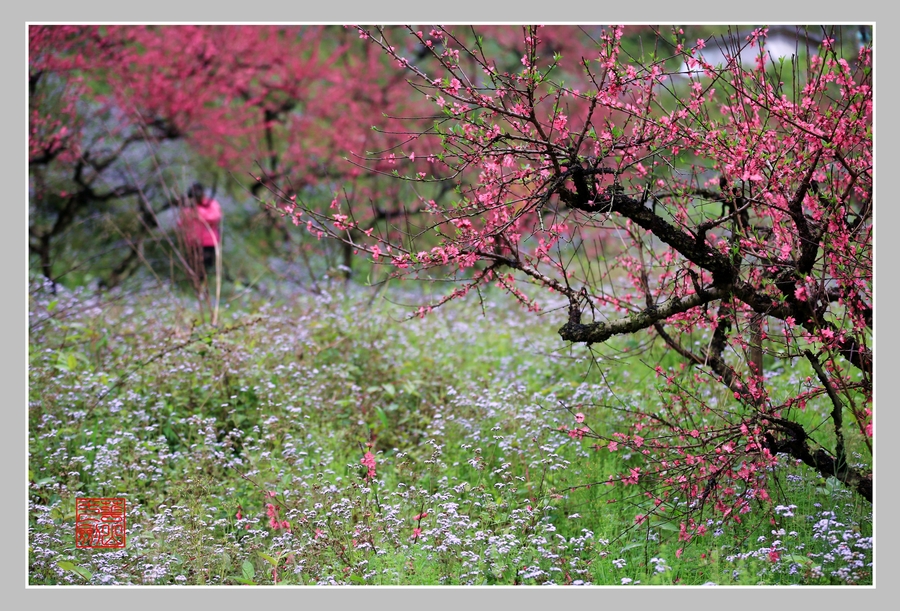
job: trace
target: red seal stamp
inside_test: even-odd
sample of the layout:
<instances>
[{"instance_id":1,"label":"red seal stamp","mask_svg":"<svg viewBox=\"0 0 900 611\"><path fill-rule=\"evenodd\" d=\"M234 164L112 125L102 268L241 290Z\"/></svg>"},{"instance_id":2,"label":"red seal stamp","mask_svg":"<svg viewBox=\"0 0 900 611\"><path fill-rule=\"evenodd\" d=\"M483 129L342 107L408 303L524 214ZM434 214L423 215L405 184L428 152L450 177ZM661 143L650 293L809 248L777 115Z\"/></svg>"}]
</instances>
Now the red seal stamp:
<instances>
[{"instance_id":1,"label":"red seal stamp","mask_svg":"<svg viewBox=\"0 0 900 611\"><path fill-rule=\"evenodd\" d=\"M126 500L122 498L90 498L82 497L76 499L76 548L124 548L126 544Z\"/></svg>"}]
</instances>

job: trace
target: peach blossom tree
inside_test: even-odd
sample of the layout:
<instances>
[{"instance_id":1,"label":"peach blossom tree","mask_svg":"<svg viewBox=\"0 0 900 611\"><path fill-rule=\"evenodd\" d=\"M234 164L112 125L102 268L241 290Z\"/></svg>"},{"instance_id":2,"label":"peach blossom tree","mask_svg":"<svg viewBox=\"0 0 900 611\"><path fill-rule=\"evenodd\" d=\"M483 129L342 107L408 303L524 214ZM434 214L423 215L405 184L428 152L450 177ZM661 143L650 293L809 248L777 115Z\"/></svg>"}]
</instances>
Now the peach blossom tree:
<instances>
[{"instance_id":1,"label":"peach blossom tree","mask_svg":"<svg viewBox=\"0 0 900 611\"><path fill-rule=\"evenodd\" d=\"M335 200L331 211L315 211L296 199L285 203L291 214L304 214L311 232L342 241L395 277L450 281L452 288L414 313L423 317L450 300L473 296L489 285L501 288L534 312L549 308L542 321L556 320L561 341L594 353L630 334L650 337L680 359L680 365L656 366L660 399L653 405L616 404L628 417L628 426L608 437L597 434L581 411L566 432L576 439L592 438L596 449L642 456L644 464L609 478L608 485L637 485L652 500L650 512L636 516L637 523L654 513L680 517L682 540L704 533L703 511L737 521L755 505L770 506L773 469L783 462L803 463L823 477L835 477L864 498L872 500L873 266L873 105L871 44L837 44L833 29L820 28L822 43L811 50L805 64L773 61L767 51L766 27L726 41L722 62L710 63L707 39L686 40L682 32L657 33L655 56L637 61L622 49L627 28L612 26L596 33L593 45L578 47L557 42L566 37L539 27L504 28L504 37L516 31L522 53L516 68L492 58L490 37L463 27L358 27L359 36L387 55L434 110L429 116L398 121L393 129L411 135L403 156L374 155L370 164L396 164L396 179L414 189L450 180L458 196L442 202L412 197L405 205L425 214L391 232L359 232L353 202ZM801 367L810 372L789 392L766 381L769 369ZM813 406L824 418L808 417Z\"/></svg>"}]
</instances>

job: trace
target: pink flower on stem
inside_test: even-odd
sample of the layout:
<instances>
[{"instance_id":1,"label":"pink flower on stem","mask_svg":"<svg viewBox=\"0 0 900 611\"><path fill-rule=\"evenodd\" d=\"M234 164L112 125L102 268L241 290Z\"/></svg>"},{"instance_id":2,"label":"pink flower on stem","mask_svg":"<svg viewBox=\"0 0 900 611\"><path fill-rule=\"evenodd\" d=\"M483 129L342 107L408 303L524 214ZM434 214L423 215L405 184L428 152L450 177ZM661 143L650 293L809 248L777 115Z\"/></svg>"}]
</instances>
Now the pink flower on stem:
<instances>
[{"instance_id":1,"label":"pink flower on stem","mask_svg":"<svg viewBox=\"0 0 900 611\"><path fill-rule=\"evenodd\" d=\"M575 419L577 423L581 423L584 421L585 417L583 413L579 412L575 414Z\"/></svg>"},{"instance_id":2,"label":"pink flower on stem","mask_svg":"<svg viewBox=\"0 0 900 611\"><path fill-rule=\"evenodd\" d=\"M370 452L366 452L360 463L368 469L366 477L368 479L374 478L376 474L376 464L374 455Z\"/></svg>"},{"instance_id":3,"label":"pink flower on stem","mask_svg":"<svg viewBox=\"0 0 900 611\"><path fill-rule=\"evenodd\" d=\"M579 428L573 429L568 431L568 434L571 438L579 440L583 438L587 429L585 428Z\"/></svg>"},{"instance_id":4,"label":"pink flower on stem","mask_svg":"<svg viewBox=\"0 0 900 611\"><path fill-rule=\"evenodd\" d=\"M567 116L563 114L559 114L553 121L553 128L558 131L562 131L566 128L567 122Z\"/></svg>"}]
</instances>

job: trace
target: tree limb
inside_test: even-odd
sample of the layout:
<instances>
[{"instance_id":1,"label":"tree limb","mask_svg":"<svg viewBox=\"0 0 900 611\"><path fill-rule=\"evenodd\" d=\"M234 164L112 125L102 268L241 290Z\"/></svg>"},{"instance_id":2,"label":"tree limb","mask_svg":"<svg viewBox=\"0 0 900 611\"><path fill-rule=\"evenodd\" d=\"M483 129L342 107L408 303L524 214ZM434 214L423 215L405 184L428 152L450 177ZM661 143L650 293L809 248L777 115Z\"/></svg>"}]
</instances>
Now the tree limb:
<instances>
[{"instance_id":1,"label":"tree limb","mask_svg":"<svg viewBox=\"0 0 900 611\"><path fill-rule=\"evenodd\" d=\"M606 323L600 322L584 324L571 320L564 325L558 332L564 341L590 344L603 342L615 335L628 334L650 327L655 323L709 302L727 297L729 290L713 287L700 293L696 293L680 298L676 297L658 306L646 309L622 319Z\"/></svg>"}]
</instances>

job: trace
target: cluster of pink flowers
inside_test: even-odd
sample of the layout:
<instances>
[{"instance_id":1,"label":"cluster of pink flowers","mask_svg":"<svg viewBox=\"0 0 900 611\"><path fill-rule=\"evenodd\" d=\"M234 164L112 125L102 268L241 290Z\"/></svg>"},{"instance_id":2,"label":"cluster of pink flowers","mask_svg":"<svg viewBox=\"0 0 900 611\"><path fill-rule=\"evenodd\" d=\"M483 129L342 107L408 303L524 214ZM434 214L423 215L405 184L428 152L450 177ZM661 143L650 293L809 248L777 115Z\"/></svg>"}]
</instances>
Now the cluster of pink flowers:
<instances>
[{"instance_id":1,"label":"cluster of pink flowers","mask_svg":"<svg viewBox=\"0 0 900 611\"><path fill-rule=\"evenodd\" d=\"M269 520L269 526L275 530L291 530L290 521L281 519L279 513L279 506L273 503L266 503L266 515ZM244 521L243 509L239 504L235 517L239 523ZM266 498L270 498L274 499L276 496L276 491L269 491L265 493ZM250 530L253 526L249 523L242 525L246 530Z\"/></svg>"},{"instance_id":2,"label":"cluster of pink flowers","mask_svg":"<svg viewBox=\"0 0 900 611\"><path fill-rule=\"evenodd\" d=\"M267 515L270 527L276 530L281 529L290 530L290 525L288 521L279 519L279 507L271 503L266 504ZM267 491L267 496L274 499L276 496L276 491Z\"/></svg>"},{"instance_id":3,"label":"cluster of pink flowers","mask_svg":"<svg viewBox=\"0 0 900 611\"><path fill-rule=\"evenodd\" d=\"M272 529L277 530L281 529L290 530L290 523L286 520L279 520L279 507L269 502L266 506L266 512L269 519L269 525Z\"/></svg>"},{"instance_id":4,"label":"cluster of pink flowers","mask_svg":"<svg viewBox=\"0 0 900 611\"><path fill-rule=\"evenodd\" d=\"M568 434L571 438L579 440L583 438L586 433L590 432L590 429L586 427L582 427L568 430Z\"/></svg>"}]
</instances>

